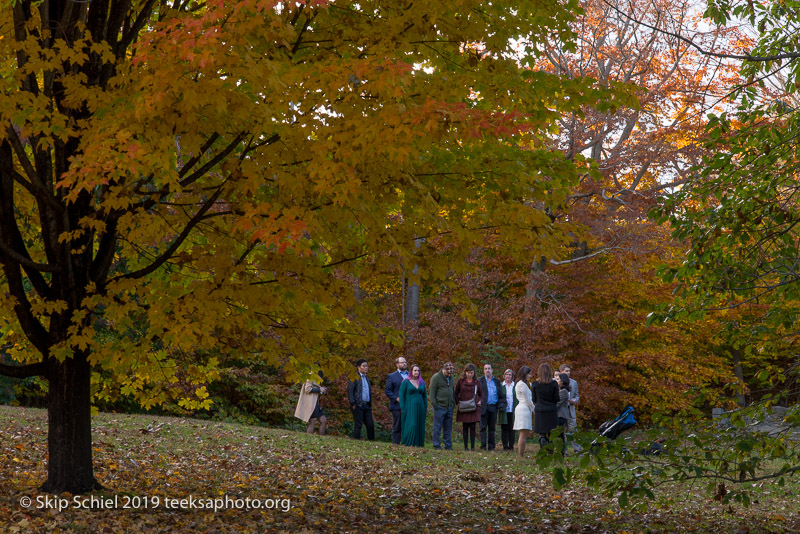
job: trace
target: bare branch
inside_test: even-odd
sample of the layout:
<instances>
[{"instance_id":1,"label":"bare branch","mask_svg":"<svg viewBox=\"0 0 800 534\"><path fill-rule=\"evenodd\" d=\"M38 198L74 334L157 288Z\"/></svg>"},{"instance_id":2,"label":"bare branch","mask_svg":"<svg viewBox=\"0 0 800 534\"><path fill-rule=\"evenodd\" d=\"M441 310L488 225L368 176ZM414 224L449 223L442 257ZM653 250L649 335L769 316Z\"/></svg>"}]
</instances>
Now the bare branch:
<instances>
[{"instance_id":1,"label":"bare branch","mask_svg":"<svg viewBox=\"0 0 800 534\"><path fill-rule=\"evenodd\" d=\"M605 247L594 252L580 257L567 260L563 260L559 261L551 259L549 261L550 264L555 265L563 265L567 264L576 263L580 261L586 260L599 255L608 253L613 250L620 250L625 248L623 247Z\"/></svg>"},{"instance_id":2,"label":"bare branch","mask_svg":"<svg viewBox=\"0 0 800 534\"><path fill-rule=\"evenodd\" d=\"M706 56L728 59L735 59L754 62L767 62L788 59L796 59L800 58L800 52L788 52L766 56L756 56L749 54L731 54L714 52L707 50L695 43L692 39L685 37L679 33L671 32L635 19L630 15L622 11L607 0L601 0L606 4L622 16L634 22L650 29L678 39L683 42L692 47L702 54Z\"/></svg>"},{"instance_id":3,"label":"bare branch","mask_svg":"<svg viewBox=\"0 0 800 534\"><path fill-rule=\"evenodd\" d=\"M543 304L555 306L565 317L571 321L580 332L584 334L594 338L606 344L596 333L585 331L574 317L567 311L563 307L558 300L552 297L552 295L550 299L543 299L541 295L537 294L536 297Z\"/></svg>"}]
</instances>

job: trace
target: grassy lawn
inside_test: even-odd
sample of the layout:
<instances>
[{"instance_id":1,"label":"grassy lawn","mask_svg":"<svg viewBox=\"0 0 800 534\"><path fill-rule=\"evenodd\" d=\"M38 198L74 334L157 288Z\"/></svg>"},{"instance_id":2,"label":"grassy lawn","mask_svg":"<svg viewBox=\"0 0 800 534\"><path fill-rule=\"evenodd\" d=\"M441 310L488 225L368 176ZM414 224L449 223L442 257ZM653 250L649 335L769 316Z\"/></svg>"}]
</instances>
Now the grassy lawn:
<instances>
[{"instance_id":1,"label":"grassy lawn","mask_svg":"<svg viewBox=\"0 0 800 534\"><path fill-rule=\"evenodd\" d=\"M613 500L596 494L578 482L556 492L548 474L538 470L533 460L502 452L435 451L431 448L417 449L329 436L319 437L291 431L177 418L102 413L93 419L95 473L106 490L91 497L62 495L58 502L36 490L45 478L46 440L46 411L0 406L1 461L0 528L3 532L210 532L487 532L510 531L549 532L800 532L800 504L795 494L799 486L765 487L761 497L750 508L720 503L703 494L697 485L678 485L660 490L659 497L642 511L621 510ZM25 497L33 503L27 509L19 503Z\"/></svg>"}]
</instances>

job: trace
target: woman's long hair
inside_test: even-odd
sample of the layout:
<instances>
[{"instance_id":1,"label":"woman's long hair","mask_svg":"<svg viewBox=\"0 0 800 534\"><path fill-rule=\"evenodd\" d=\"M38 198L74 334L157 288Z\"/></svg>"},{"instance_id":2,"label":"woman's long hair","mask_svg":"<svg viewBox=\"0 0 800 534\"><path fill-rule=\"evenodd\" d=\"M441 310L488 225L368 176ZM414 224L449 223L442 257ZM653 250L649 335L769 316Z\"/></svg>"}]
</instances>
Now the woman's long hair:
<instances>
[{"instance_id":1,"label":"woman's long hair","mask_svg":"<svg viewBox=\"0 0 800 534\"><path fill-rule=\"evenodd\" d=\"M570 389L569 375L568 377L568 375L564 373L560 373L559 378L561 382L561 389L566 389L569 393Z\"/></svg>"},{"instance_id":2,"label":"woman's long hair","mask_svg":"<svg viewBox=\"0 0 800 534\"><path fill-rule=\"evenodd\" d=\"M407 377L403 380L409 380L412 378L413 374L413 369L416 368L420 370L419 382L425 385L425 381L422 377L421 369L419 365L413 364L409 367L409 373Z\"/></svg>"},{"instance_id":3,"label":"woman's long hair","mask_svg":"<svg viewBox=\"0 0 800 534\"><path fill-rule=\"evenodd\" d=\"M553 381L553 375L552 371L550 367L547 363L542 363L538 369L538 382L544 384Z\"/></svg>"}]
</instances>

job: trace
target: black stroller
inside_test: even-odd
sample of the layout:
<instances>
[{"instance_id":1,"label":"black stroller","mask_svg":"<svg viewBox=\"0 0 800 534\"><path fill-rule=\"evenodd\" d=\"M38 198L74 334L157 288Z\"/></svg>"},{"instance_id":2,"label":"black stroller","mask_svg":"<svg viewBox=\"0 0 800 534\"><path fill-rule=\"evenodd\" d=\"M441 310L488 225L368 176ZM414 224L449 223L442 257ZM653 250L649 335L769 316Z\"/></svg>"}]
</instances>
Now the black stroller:
<instances>
[{"instance_id":1,"label":"black stroller","mask_svg":"<svg viewBox=\"0 0 800 534\"><path fill-rule=\"evenodd\" d=\"M633 427L636 423L634 415L634 408L631 406L627 406L619 416L612 420L604 422L599 428L600 437L606 437L612 440L614 440L623 432ZM592 443L593 448L597 444L598 440L596 438Z\"/></svg>"}]
</instances>

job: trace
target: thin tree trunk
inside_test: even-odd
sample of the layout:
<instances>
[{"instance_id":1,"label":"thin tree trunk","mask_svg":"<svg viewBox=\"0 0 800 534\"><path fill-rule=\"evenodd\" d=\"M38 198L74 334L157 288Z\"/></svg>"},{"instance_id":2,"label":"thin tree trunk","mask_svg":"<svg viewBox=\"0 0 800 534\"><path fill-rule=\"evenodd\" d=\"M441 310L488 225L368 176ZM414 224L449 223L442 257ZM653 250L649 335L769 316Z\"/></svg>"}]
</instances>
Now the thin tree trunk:
<instances>
[{"instance_id":1,"label":"thin tree trunk","mask_svg":"<svg viewBox=\"0 0 800 534\"><path fill-rule=\"evenodd\" d=\"M403 264L402 268L401 281L401 309L402 331L405 336L406 330L406 316L405 312L406 306L406 286L405 267Z\"/></svg>"},{"instance_id":2,"label":"thin tree trunk","mask_svg":"<svg viewBox=\"0 0 800 534\"><path fill-rule=\"evenodd\" d=\"M419 318L419 304L420 286L415 283L407 285L406 296L406 323L416 323ZM417 271L417 267L416 266L412 271L415 275Z\"/></svg>"},{"instance_id":3,"label":"thin tree trunk","mask_svg":"<svg viewBox=\"0 0 800 534\"><path fill-rule=\"evenodd\" d=\"M408 285L406 290L405 311L406 315L405 316L406 323L416 323L419 319L419 307L420 287L416 282ZM415 238L415 248L418 250L424 240L423 238ZM412 272L415 276L418 272L418 266L414 265Z\"/></svg>"},{"instance_id":4,"label":"thin tree trunk","mask_svg":"<svg viewBox=\"0 0 800 534\"><path fill-rule=\"evenodd\" d=\"M733 348L732 350L733 366L734 373L738 380L741 388L743 388L745 383L744 380L743 370L741 362L741 350ZM737 393L737 404L742 407L746 406L746 400L745 396L740 389Z\"/></svg>"},{"instance_id":5,"label":"thin tree trunk","mask_svg":"<svg viewBox=\"0 0 800 534\"><path fill-rule=\"evenodd\" d=\"M74 494L80 494L102 488L93 475L92 452L90 388L91 370L86 353L77 353L72 357L60 363L53 363L49 375L48 412L49 425L48 440L48 477L41 490L50 493L68 492Z\"/></svg>"}]
</instances>

